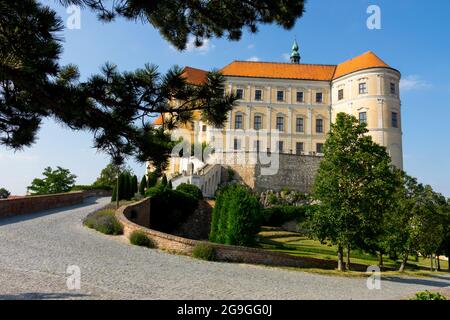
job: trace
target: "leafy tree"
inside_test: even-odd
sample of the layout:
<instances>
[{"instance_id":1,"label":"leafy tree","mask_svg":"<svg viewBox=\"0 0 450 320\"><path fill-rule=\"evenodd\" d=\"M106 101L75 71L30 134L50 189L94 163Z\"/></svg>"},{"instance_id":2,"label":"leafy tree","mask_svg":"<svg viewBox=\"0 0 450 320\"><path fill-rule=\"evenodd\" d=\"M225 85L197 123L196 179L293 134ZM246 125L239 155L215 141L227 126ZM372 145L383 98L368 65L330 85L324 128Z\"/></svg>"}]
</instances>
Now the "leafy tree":
<instances>
[{"instance_id":1,"label":"leafy tree","mask_svg":"<svg viewBox=\"0 0 450 320\"><path fill-rule=\"evenodd\" d=\"M343 249L347 248L347 268L349 268L350 260L350 248L355 247L370 250L374 250L382 234L384 213L390 205L391 196L399 182L391 167L390 160L385 148L373 142L364 123L359 123L355 117L339 112L324 145L324 157L320 164L313 188L313 196L319 200L320 204L312 216L313 233L321 241L329 240L338 246L338 269L343 271Z\"/></svg>"},{"instance_id":2,"label":"leafy tree","mask_svg":"<svg viewBox=\"0 0 450 320\"><path fill-rule=\"evenodd\" d=\"M146 176L144 175L141 180L141 181L139 185L139 192L142 196L145 195L145 190L147 186L147 183Z\"/></svg>"},{"instance_id":3,"label":"leafy tree","mask_svg":"<svg viewBox=\"0 0 450 320\"><path fill-rule=\"evenodd\" d=\"M115 1L99 0L58 0L65 5L71 4L84 5L96 12L101 20L110 21L119 16L132 20L139 20L150 23L154 27L158 29L162 36L178 49L185 49L190 36L194 38L196 47L202 45L204 41L214 36L219 37L226 35L229 40L240 40L244 28L253 33L258 32L258 24L265 24L274 23L286 29L290 29L294 26L296 19L301 17L304 11L304 0L279 0L275 1L267 0L247 0L203 1L199 0L185 1L178 0L172 1L139 1L125 0Z\"/></svg>"},{"instance_id":4,"label":"leafy tree","mask_svg":"<svg viewBox=\"0 0 450 320\"><path fill-rule=\"evenodd\" d=\"M57 169L54 170L50 167L45 168L43 174L44 178L35 178L32 182L28 189L31 194L36 195L50 194L68 192L74 186L76 175L71 174L69 170L58 166Z\"/></svg>"},{"instance_id":5,"label":"leafy tree","mask_svg":"<svg viewBox=\"0 0 450 320\"><path fill-rule=\"evenodd\" d=\"M102 169L100 174L99 176L94 183L94 185L107 185L113 187L115 187L117 183L118 172L127 172L131 174L132 173L132 169L130 167L126 166L118 166L111 162L106 167Z\"/></svg>"},{"instance_id":6,"label":"leafy tree","mask_svg":"<svg viewBox=\"0 0 450 320\"><path fill-rule=\"evenodd\" d=\"M6 189L4 188L0 188L0 199L6 199L10 196L10 192Z\"/></svg>"}]
</instances>

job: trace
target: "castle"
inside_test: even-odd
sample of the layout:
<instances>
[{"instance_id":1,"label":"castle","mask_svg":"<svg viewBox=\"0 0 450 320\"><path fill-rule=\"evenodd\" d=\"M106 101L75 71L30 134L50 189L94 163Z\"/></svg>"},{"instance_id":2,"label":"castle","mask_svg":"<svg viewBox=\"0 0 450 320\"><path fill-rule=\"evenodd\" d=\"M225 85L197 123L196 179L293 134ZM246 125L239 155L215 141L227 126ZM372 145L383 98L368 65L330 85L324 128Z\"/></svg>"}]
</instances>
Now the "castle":
<instances>
[{"instance_id":1,"label":"castle","mask_svg":"<svg viewBox=\"0 0 450 320\"><path fill-rule=\"evenodd\" d=\"M193 144L209 144L214 150L213 162L197 157L184 158L172 156L167 173L174 186L183 182L193 183L199 186L206 195L212 195L220 182L228 179L227 168L233 169L237 179L256 189L278 189L285 187L307 192L310 188L321 157L327 133L337 114L343 112L353 115L361 122L365 122L374 141L386 147L395 166L399 168L403 166L402 153L401 106L399 92L400 72L387 64L371 51L337 65L301 64L298 43L294 41L289 63L267 62L233 61L219 71L226 77L226 91L235 93L239 99L236 107L229 112L226 125L222 128L214 128L198 119L188 126L173 131L174 138L180 137ZM185 66L184 75L189 83L195 85L203 82L208 71ZM277 171L263 175L264 167L258 156L263 151L271 157L277 155ZM154 125L161 125L163 118L156 118Z\"/></svg>"}]
</instances>

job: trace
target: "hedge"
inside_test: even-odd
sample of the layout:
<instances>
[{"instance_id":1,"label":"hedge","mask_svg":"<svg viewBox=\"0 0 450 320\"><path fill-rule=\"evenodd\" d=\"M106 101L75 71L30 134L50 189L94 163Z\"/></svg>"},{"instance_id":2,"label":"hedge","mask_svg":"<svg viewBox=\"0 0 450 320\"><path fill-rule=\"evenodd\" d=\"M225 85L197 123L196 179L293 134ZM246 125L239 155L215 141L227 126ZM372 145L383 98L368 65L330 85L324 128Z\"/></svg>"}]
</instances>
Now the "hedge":
<instances>
[{"instance_id":1,"label":"hedge","mask_svg":"<svg viewBox=\"0 0 450 320\"><path fill-rule=\"evenodd\" d=\"M203 199L203 195L201 190L196 186L191 184L183 183L178 186L177 186L176 190L192 196L193 197L198 200L202 200Z\"/></svg>"}]
</instances>

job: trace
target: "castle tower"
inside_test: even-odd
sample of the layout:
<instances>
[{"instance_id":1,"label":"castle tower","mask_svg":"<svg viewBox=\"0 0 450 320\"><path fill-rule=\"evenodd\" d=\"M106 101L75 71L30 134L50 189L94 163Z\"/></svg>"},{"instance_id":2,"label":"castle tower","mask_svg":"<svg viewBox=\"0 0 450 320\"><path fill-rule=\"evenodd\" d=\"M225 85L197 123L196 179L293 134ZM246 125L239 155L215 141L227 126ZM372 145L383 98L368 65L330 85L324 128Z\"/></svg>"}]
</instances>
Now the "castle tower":
<instances>
[{"instance_id":1,"label":"castle tower","mask_svg":"<svg viewBox=\"0 0 450 320\"><path fill-rule=\"evenodd\" d=\"M292 49L290 59L291 63L295 64L299 64L301 58L299 52L299 47L295 39L294 42L292 46Z\"/></svg>"},{"instance_id":2,"label":"castle tower","mask_svg":"<svg viewBox=\"0 0 450 320\"><path fill-rule=\"evenodd\" d=\"M401 75L399 71L389 66L373 53L369 52L338 65L332 83L332 121L334 122L337 113L344 112L353 115L361 122L365 122L374 142L386 147L394 165L399 169L403 169L402 144L401 107L399 86Z\"/></svg>"}]
</instances>

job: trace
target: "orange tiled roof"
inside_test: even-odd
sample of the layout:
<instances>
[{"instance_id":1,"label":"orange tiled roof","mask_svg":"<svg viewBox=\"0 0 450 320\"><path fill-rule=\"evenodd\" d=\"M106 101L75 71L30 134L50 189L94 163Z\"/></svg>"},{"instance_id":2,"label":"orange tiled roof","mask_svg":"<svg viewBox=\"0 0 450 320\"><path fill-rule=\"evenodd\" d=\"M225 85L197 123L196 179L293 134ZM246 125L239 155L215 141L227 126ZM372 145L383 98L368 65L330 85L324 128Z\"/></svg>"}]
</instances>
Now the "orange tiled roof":
<instances>
[{"instance_id":1,"label":"orange tiled roof","mask_svg":"<svg viewBox=\"0 0 450 320\"><path fill-rule=\"evenodd\" d=\"M156 125L162 125L163 123L163 116L161 115L159 116L154 120L153 124Z\"/></svg>"},{"instance_id":2,"label":"orange tiled roof","mask_svg":"<svg viewBox=\"0 0 450 320\"><path fill-rule=\"evenodd\" d=\"M382 67L391 68L387 64L371 51L369 51L361 55L340 64L336 65L304 64L281 63L271 62L234 61L220 70L224 76L249 77L283 79L313 80L322 81L330 81L353 72L369 68ZM185 67L184 74L190 83L197 84L201 84L205 79L207 71L202 70L189 67Z\"/></svg>"},{"instance_id":3,"label":"orange tiled roof","mask_svg":"<svg viewBox=\"0 0 450 320\"><path fill-rule=\"evenodd\" d=\"M208 72L203 70L194 68L187 66L183 69L183 76L187 79L188 83L196 85L198 85L202 84L205 80Z\"/></svg>"},{"instance_id":4,"label":"orange tiled roof","mask_svg":"<svg viewBox=\"0 0 450 320\"><path fill-rule=\"evenodd\" d=\"M332 79L336 66L332 65L297 64L287 63L263 62L239 61L235 61L224 67L221 71L225 76L252 77L265 78L290 79L317 80L328 81Z\"/></svg>"},{"instance_id":5,"label":"orange tiled roof","mask_svg":"<svg viewBox=\"0 0 450 320\"><path fill-rule=\"evenodd\" d=\"M380 67L384 67L391 68L383 61L376 55L372 51L368 51L368 52L347 61L338 65L334 74L333 79L335 79L353 72L369 68Z\"/></svg>"}]
</instances>

